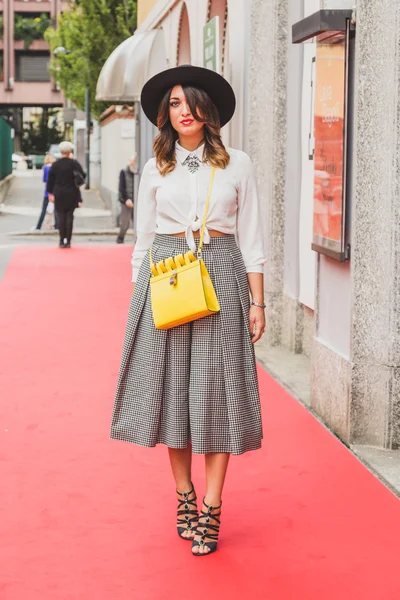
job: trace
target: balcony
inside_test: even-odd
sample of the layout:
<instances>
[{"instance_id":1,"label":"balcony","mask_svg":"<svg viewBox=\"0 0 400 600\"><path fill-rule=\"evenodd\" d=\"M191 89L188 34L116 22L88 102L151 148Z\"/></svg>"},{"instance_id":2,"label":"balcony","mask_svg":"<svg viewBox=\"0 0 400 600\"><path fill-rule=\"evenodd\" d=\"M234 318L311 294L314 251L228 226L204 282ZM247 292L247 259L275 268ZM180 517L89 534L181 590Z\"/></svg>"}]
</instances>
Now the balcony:
<instances>
[{"instance_id":1,"label":"balcony","mask_svg":"<svg viewBox=\"0 0 400 600\"><path fill-rule=\"evenodd\" d=\"M54 0L14 0L13 7L15 12L25 12L23 13L31 12L35 13L40 12L53 12L56 4ZM71 0L58 0L57 5L57 10L60 11L64 10L66 6L71 3ZM0 0L0 10L3 3L2 0Z\"/></svg>"},{"instance_id":2,"label":"balcony","mask_svg":"<svg viewBox=\"0 0 400 600\"><path fill-rule=\"evenodd\" d=\"M50 0L29 0L25 1L21 0L14 0L13 7L15 12L25 12L23 13L32 12L36 13L39 12L50 12L54 2Z\"/></svg>"},{"instance_id":3,"label":"balcony","mask_svg":"<svg viewBox=\"0 0 400 600\"><path fill-rule=\"evenodd\" d=\"M62 106L64 101L63 94L59 91L54 90L49 82L14 82L12 91L6 91L4 84L0 85L0 105L9 104L7 105L32 106L41 106L43 105Z\"/></svg>"},{"instance_id":4,"label":"balcony","mask_svg":"<svg viewBox=\"0 0 400 600\"><path fill-rule=\"evenodd\" d=\"M48 43L44 40L34 40L29 47L28 51L49 51L49 47ZM24 50L24 40L13 40L13 46L14 50ZM4 50L4 40L0 40L0 51Z\"/></svg>"}]
</instances>

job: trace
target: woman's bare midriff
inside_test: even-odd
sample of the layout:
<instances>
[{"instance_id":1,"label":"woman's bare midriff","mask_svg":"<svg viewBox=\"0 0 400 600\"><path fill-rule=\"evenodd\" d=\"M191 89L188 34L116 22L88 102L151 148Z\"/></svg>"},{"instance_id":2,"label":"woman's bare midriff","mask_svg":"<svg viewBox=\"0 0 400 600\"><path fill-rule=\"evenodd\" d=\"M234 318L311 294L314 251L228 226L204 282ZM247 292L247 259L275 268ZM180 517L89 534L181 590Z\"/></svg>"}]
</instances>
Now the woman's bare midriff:
<instances>
[{"instance_id":1,"label":"woman's bare midriff","mask_svg":"<svg viewBox=\"0 0 400 600\"><path fill-rule=\"evenodd\" d=\"M210 237L222 237L227 235L229 235L222 232L214 230L208 230ZM187 235L183 232L179 233L173 234L169 234L174 237L184 237ZM200 231L194 231L193 234L194 238L199 238L200 236Z\"/></svg>"}]
</instances>

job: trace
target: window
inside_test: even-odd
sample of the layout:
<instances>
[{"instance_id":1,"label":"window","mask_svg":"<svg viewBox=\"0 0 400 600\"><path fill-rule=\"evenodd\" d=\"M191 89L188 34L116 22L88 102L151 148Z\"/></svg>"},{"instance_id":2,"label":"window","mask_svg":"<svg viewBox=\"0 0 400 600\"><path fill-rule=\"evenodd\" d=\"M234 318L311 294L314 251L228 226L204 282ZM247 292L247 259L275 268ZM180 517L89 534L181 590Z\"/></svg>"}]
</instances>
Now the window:
<instances>
[{"instance_id":1,"label":"window","mask_svg":"<svg viewBox=\"0 0 400 600\"><path fill-rule=\"evenodd\" d=\"M50 60L50 56L48 52L16 52L16 81L25 82L50 82L50 74L48 70L48 65Z\"/></svg>"}]
</instances>

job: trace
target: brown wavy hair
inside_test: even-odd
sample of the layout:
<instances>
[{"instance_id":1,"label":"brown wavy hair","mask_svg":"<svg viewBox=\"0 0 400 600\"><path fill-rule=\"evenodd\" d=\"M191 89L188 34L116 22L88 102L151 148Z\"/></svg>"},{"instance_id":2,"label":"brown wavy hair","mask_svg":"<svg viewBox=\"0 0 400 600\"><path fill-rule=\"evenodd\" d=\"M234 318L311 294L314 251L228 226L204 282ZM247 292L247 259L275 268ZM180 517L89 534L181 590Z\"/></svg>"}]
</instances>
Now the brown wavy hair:
<instances>
[{"instance_id":1,"label":"brown wavy hair","mask_svg":"<svg viewBox=\"0 0 400 600\"><path fill-rule=\"evenodd\" d=\"M194 119L204 124L204 144L203 161L214 167L225 169L230 161L230 157L221 139L219 114L215 105L204 90L190 86L182 86L182 88ZM157 122L159 133L154 142L154 151L157 166L162 176L166 175L174 169L176 165L175 143L178 139L178 134L172 126L169 116L171 88L164 96L159 106Z\"/></svg>"}]
</instances>

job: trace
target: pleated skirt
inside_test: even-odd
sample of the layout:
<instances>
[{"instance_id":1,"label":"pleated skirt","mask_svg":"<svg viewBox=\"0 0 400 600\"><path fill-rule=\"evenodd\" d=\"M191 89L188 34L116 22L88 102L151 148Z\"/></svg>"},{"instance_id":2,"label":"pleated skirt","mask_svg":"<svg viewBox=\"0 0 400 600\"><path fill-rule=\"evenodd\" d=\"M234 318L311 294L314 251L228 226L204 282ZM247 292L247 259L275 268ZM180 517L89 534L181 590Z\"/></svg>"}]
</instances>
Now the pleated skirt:
<instances>
[{"instance_id":1,"label":"pleated skirt","mask_svg":"<svg viewBox=\"0 0 400 600\"><path fill-rule=\"evenodd\" d=\"M250 299L247 275L241 253L236 244L234 236L212 237L209 244L204 245L202 255L214 285L221 308L220 312L166 331L155 329L151 308L149 252L143 261L131 300L111 426L111 438L148 447L161 443L171 448L182 449L191 444L194 454L221 452L238 455L261 447L262 431L259 394L255 357L249 326ZM188 251L186 239L157 234L152 249L154 262Z\"/></svg>"}]
</instances>

